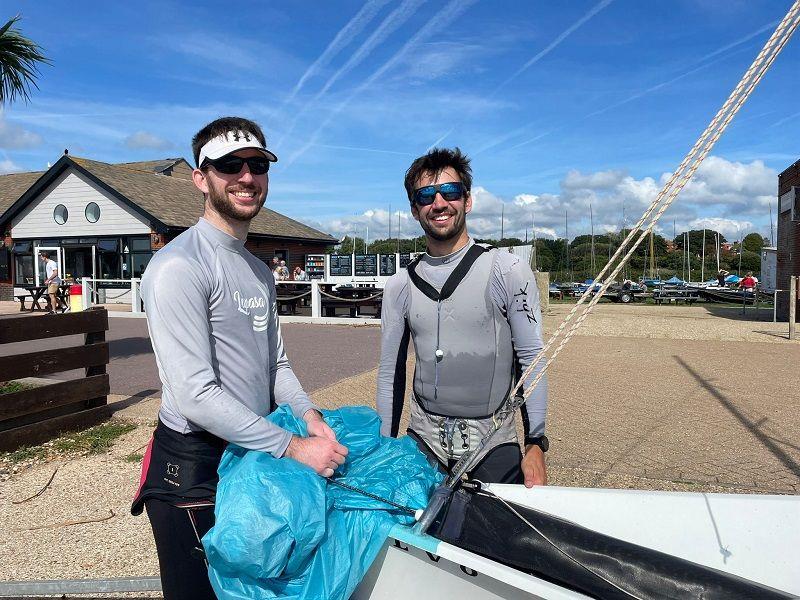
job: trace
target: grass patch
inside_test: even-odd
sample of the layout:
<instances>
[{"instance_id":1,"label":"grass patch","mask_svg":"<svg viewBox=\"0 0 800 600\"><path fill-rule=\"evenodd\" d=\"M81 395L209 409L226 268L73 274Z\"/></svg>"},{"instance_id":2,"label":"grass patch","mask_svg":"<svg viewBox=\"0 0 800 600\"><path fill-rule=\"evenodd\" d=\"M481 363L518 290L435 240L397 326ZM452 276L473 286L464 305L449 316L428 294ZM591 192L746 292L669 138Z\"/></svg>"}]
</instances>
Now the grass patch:
<instances>
[{"instance_id":1,"label":"grass patch","mask_svg":"<svg viewBox=\"0 0 800 600\"><path fill-rule=\"evenodd\" d=\"M115 439L135 429L136 425L130 423L116 422L111 421L91 428L84 431L58 438L53 443L53 448L58 451L67 453L76 452L86 452L90 454L98 453L106 450L112 446Z\"/></svg>"},{"instance_id":2,"label":"grass patch","mask_svg":"<svg viewBox=\"0 0 800 600\"><path fill-rule=\"evenodd\" d=\"M0 394L4 394L17 392L32 389L36 386L26 384L16 381L9 381L7 382L0 382Z\"/></svg>"},{"instance_id":3,"label":"grass patch","mask_svg":"<svg viewBox=\"0 0 800 600\"><path fill-rule=\"evenodd\" d=\"M129 454L123 459L127 462L136 463L140 463L143 459L143 454L138 453L134 452L134 453Z\"/></svg>"},{"instance_id":4,"label":"grass patch","mask_svg":"<svg viewBox=\"0 0 800 600\"><path fill-rule=\"evenodd\" d=\"M47 448L40 446L33 446L29 447L25 446L14 451L0 453L0 460L6 462L15 463L42 458L47 455Z\"/></svg>"}]
</instances>

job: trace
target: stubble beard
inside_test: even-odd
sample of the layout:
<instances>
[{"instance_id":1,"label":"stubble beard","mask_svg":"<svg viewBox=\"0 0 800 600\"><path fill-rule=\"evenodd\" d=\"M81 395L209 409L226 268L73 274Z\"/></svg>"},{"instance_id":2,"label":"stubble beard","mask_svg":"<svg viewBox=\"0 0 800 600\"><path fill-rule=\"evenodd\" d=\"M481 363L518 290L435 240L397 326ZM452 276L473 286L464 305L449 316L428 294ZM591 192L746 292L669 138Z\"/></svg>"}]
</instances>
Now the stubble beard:
<instances>
[{"instance_id":1,"label":"stubble beard","mask_svg":"<svg viewBox=\"0 0 800 600\"><path fill-rule=\"evenodd\" d=\"M461 235L465 227L465 213L462 211L457 211L453 218L452 226L445 230L440 230L433 225L426 219L422 219L420 223L427 236L438 241L447 241L456 238Z\"/></svg>"},{"instance_id":2,"label":"stubble beard","mask_svg":"<svg viewBox=\"0 0 800 600\"><path fill-rule=\"evenodd\" d=\"M220 190L213 186L209 186L208 197L209 201L216 211L220 214L238 221L245 222L251 221L260 212L265 200L265 196L263 197L251 207L238 207L228 198L228 194L225 188ZM256 187L243 189L242 191L254 191L258 194L260 190Z\"/></svg>"}]
</instances>

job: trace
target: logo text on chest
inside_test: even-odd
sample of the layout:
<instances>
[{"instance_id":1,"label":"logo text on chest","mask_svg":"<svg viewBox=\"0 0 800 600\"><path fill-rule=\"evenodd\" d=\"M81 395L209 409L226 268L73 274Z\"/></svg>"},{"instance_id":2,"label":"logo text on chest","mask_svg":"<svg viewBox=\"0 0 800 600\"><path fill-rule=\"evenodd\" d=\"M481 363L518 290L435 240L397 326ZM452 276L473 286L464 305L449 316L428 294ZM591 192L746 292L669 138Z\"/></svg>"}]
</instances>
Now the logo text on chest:
<instances>
[{"instance_id":1,"label":"logo text on chest","mask_svg":"<svg viewBox=\"0 0 800 600\"><path fill-rule=\"evenodd\" d=\"M264 297L260 296L246 297L248 298L243 297L237 289L233 296L236 303L238 311L246 315L250 315L250 309L262 309L266 307L266 301Z\"/></svg>"}]
</instances>

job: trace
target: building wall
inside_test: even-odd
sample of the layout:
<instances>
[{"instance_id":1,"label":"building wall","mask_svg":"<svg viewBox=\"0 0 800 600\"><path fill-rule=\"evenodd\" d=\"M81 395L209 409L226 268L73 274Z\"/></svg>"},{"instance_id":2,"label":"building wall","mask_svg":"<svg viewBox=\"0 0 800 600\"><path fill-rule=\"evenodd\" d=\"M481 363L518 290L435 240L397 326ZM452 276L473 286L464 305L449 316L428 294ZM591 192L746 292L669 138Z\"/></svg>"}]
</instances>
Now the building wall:
<instances>
[{"instance_id":1,"label":"building wall","mask_svg":"<svg viewBox=\"0 0 800 600\"><path fill-rule=\"evenodd\" d=\"M150 233L150 225L95 184L73 169L68 169L20 214L12 221L11 230L12 236L15 240L31 238L50 238L76 236L89 236L146 234ZM100 217L96 223L89 222L85 216L85 208L89 202L96 202L100 209ZM52 215L57 204L63 204L68 209L68 220L62 225L57 224Z\"/></svg>"},{"instance_id":2,"label":"building wall","mask_svg":"<svg viewBox=\"0 0 800 600\"><path fill-rule=\"evenodd\" d=\"M789 279L791 275L800 276L800 160L791 166L779 175L778 195L779 200L776 270L777 274L776 281L777 288L783 290L789 290ZM788 320L789 306L788 292L778 293L776 310L778 319L783 320ZM800 310L800 302L796 306Z\"/></svg>"}]
</instances>

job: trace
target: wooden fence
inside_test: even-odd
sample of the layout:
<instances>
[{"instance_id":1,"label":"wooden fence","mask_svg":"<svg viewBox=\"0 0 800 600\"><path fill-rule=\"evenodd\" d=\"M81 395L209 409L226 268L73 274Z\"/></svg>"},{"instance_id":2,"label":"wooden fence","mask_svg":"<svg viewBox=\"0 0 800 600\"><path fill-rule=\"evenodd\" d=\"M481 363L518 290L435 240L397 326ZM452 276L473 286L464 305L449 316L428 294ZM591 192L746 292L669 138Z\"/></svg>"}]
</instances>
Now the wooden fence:
<instances>
[{"instance_id":1,"label":"wooden fence","mask_svg":"<svg viewBox=\"0 0 800 600\"><path fill-rule=\"evenodd\" d=\"M85 377L0 395L0 450L12 450L24 445L38 444L62 432L91 426L108 416L107 397L110 387L106 366L109 361L109 348L104 336L109 327L107 310L94 308L87 311L55 315L6 317L0 319L0 344L21 343L21 351L8 356L0 356L0 382L30 377L37 377L69 370L84 369ZM24 342L72 335L84 334L84 343L76 346L64 346L53 349L26 352Z\"/></svg>"}]
</instances>

